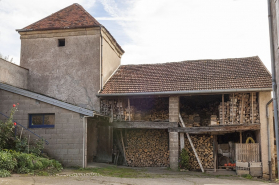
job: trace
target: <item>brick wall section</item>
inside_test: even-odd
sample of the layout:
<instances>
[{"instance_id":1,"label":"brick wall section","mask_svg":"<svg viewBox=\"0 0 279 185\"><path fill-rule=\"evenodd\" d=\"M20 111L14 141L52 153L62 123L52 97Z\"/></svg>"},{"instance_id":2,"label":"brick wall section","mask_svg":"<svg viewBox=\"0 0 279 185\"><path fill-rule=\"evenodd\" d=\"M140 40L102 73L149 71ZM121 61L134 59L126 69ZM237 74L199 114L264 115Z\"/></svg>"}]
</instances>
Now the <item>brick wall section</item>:
<instances>
[{"instance_id":1,"label":"brick wall section","mask_svg":"<svg viewBox=\"0 0 279 185\"><path fill-rule=\"evenodd\" d=\"M49 156L54 158L60 161L66 166L82 166L83 154L83 119L80 118L80 114L61 108L29 98L19 95L2 90L0 90L0 112L6 115L9 115L13 104L15 103L19 103L18 110L15 114L14 120L28 128L28 114L37 113L55 113L55 128L29 128L34 132L44 138L49 142L49 145L45 145L45 150ZM38 138L29 132L24 130L22 134L28 137L29 133L30 133L31 142ZM1 115L0 119L5 119ZM18 132L20 134L21 127Z\"/></svg>"},{"instance_id":2,"label":"brick wall section","mask_svg":"<svg viewBox=\"0 0 279 185\"><path fill-rule=\"evenodd\" d=\"M179 145L178 140L179 142L178 133L179 132L169 132L169 145L170 161L170 168L173 170L178 170L178 165L179 149Z\"/></svg>"},{"instance_id":3,"label":"brick wall section","mask_svg":"<svg viewBox=\"0 0 279 185\"><path fill-rule=\"evenodd\" d=\"M169 99L169 122L178 122L179 120L179 97L177 96L170 96Z\"/></svg>"}]
</instances>

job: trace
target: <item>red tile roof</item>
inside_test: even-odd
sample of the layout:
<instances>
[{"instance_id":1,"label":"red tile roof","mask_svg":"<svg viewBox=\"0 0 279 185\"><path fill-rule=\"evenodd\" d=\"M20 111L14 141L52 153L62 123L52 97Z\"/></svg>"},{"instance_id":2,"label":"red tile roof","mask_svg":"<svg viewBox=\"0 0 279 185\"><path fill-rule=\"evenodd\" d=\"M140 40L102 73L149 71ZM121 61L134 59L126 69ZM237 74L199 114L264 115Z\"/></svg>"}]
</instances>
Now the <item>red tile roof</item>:
<instances>
[{"instance_id":1,"label":"red tile roof","mask_svg":"<svg viewBox=\"0 0 279 185\"><path fill-rule=\"evenodd\" d=\"M74 4L69 6L55 13L51 14L51 15L40 20L22 29L23 30L51 30L55 29L76 28L81 28L98 26L102 25L93 17L80 5L76 3Z\"/></svg>"},{"instance_id":2,"label":"red tile roof","mask_svg":"<svg viewBox=\"0 0 279 185\"><path fill-rule=\"evenodd\" d=\"M185 91L198 90L236 89L259 88L271 88L272 84L271 75L262 62L259 57L238 58L214 60L201 60L176 62L157 64L125 65L120 66L113 76L108 80L100 94L132 93L149 92Z\"/></svg>"}]
</instances>

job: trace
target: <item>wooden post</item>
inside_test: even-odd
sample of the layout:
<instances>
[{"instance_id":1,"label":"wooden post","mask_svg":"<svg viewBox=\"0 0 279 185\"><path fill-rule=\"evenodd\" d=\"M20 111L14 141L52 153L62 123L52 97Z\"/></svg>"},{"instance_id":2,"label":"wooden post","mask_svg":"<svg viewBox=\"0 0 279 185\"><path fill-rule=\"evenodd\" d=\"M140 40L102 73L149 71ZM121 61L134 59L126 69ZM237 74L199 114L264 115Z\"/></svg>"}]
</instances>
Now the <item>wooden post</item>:
<instances>
[{"instance_id":1,"label":"wooden post","mask_svg":"<svg viewBox=\"0 0 279 185\"><path fill-rule=\"evenodd\" d=\"M181 149L185 148L185 140L184 133L180 133L180 149L183 150Z\"/></svg>"},{"instance_id":2,"label":"wooden post","mask_svg":"<svg viewBox=\"0 0 279 185\"><path fill-rule=\"evenodd\" d=\"M217 150L218 146L217 148L218 144L217 141L217 137L215 134L213 137L213 150L214 164L214 172L216 172L217 164L217 157L218 153Z\"/></svg>"},{"instance_id":3,"label":"wooden post","mask_svg":"<svg viewBox=\"0 0 279 185\"><path fill-rule=\"evenodd\" d=\"M253 92L251 93L252 95L252 99L251 97L252 105L252 111L251 109L252 117L252 124L254 124L254 118L253 120L254 115L253 112L254 114L253 105Z\"/></svg>"},{"instance_id":4,"label":"wooden post","mask_svg":"<svg viewBox=\"0 0 279 185\"><path fill-rule=\"evenodd\" d=\"M232 124L234 124L234 93L233 93L232 106Z\"/></svg>"},{"instance_id":5,"label":"wooden post","mask_svg":"<svg viewBox=\"0 0 279 185\"><path fill-rule=\"evenodd\" d=\"M243 105L244 97L244 93L242 93L241 107L241 111L240 120L240 124L243 124Z\"/></svg>"},{"instance_id":6,"label":"wooden post","mask_svg":"<svg viewBox=\"0 0 279 185\"><path fill-rule=\"evenodd\" d=\"M203 173L204 171L202 164L196 151L191 139L189 135L189 133L186 133L187 136L191 146L197 159L197 160L202 171ZM184 128L185 126L185 125L180 113L179 114L179 118L181 123Z\"/></svg>"},{"instance_id":7,"label":"wooden post","mask_svg":"<svg viewBox=\"0 0 279 185\"><path fill-rule=\"evenodd\" d=\"M224 94L222 94L222 124L224 125L225 124L224 119Z\"/></svg>"},{"instance_id":8,"label":"wooden post","mask_svg":"<svg viewBox=\"0 0 279 185\"><path fill-rule=\"evenodd\" d=\"M239 132L240 136L240 143L242 143L242 131Z\"/></svg>"},{"instance_id":9,"label":"wooden post","mask_svg":"<svg viewBox=\"0 0 279 185\"><path fill-rule=\"evenodd\" d=\"M125 164L127 164L126 159L126 155L124 143L123 139L122 130L122 128L120 131L121 135L121 139L123 150L123 152Z\"/></svg>"},{"instance_id":10,"label":"wooden post","mask_svg":"<svg viewBox=\"0 0 279 185\"><path fill-rule=\"evenodd\" d=\"M129 117L129 121L131 121L131 118L130 113L131 115L130 106L130 99L128 97L128 105Z\"/></svg>"}]
</instances>

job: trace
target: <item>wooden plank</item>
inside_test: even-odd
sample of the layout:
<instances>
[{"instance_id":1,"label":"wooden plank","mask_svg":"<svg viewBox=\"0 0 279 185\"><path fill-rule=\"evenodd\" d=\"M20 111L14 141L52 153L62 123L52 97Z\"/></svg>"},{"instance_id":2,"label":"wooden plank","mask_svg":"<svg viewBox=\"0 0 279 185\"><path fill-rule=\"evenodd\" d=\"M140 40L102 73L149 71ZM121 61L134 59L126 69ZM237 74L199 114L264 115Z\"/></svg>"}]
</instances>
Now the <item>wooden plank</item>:
<instances>
[{"instance_id":1,"label":"wooden plank","mask_svg":"<svg viewBox=\"0 0 279 185\"><path fill-rule=\"evenodd\" d=\"M242 131L239 132L240 136L240 143L242 143Z\"/></svg>"},{"instance_id":2,"label":"wooden plank","mask_svg":"<svg viewBox=\"0 0 279 185\"><path fill-rule=\"evenodd\" d=\"M125 147L123 139L122 130L120 130L121 135L121 139L123 150L123 152L125 164L127 164L126 159L126 154Z\"/></svg>"},{"instance_id":3,"label":"wooden plank","mask_svg":"<svg viewBox=\"0 0 279 185\"><path fill-rule=\"evenodd\" d=\"M204 170L201 162L196 151L191 139L189 135L189 133L186 133L187 136L191 146L198 161L200 167L202 171L203 173L204 171Z\"/></svg>"},{"instance_id":4,"label":"wooden plank","mask_svg":"<svg viewBox=\"0 0 279 185\"><path fill-rule=\"evenodd\" d=\"M224 125L225 124L224 119L224 94L222 94L222 124Z\"/></svg>"},{"instance_id":5,"label":"wooden plank","mask_svg":"<svg viewBox=\"0 0 279 185\"><path fill-rule=\"evenodd\" d=\"M241 107L241 111L240 120L240 124L243 124L243 107L244 97L244 93L242 93Z\"/></svg>"},{"instance_id":6,"label":"wooden plank","mask_svg":"<svg viewBox=\"0 0 279 185\"><path fill-rule=\"evenodd\" d=\"M191 146L193 150L197 160L202 171L203 173L204 171L202 164L196 151L191 139L189 135L189 133L186 133L188 139ZM183 126L184 129L185 127L185 125L180 113L179 112L179 117L180 121Z\"/></svg>"},{"instance_id":7,"label":"wooden plank","mask_svg":"<svg viewBox=\"0 0 279 185\"><path fill-rule=\"evenodd\" d=\"M131 121L131 117L130 104L130 99L128 97L128 105L129 117L129 121Z\"/></svg>"},{"instance_id":8,"label":"wooden plank","mask_svg":"<svg viewBox=\"0 0 279 185\"><path fill-rule=\"evenodd\" d=\"M218 152L217 150L218 146L217 148L218 144L217 141L217 137L215 134L213 137L213 150L214 164L214 172L216 172L217 166L217 158Z\"/></svg>"},{"instance_id":9,"label":"wooden plank","mask_svg":"<svg viewBox=\"0 0 279 185\"><path fill-rule=\"evenodd\" d=\"M168 131L171 132L180 132L196 134L200 134L208 132L232 132L250 130L260 130L260 124L255 124L251 125L225 125L217 126L199 127L184 127L186 128L180 127L168 128Z\"/></svg>"}]
</instances>

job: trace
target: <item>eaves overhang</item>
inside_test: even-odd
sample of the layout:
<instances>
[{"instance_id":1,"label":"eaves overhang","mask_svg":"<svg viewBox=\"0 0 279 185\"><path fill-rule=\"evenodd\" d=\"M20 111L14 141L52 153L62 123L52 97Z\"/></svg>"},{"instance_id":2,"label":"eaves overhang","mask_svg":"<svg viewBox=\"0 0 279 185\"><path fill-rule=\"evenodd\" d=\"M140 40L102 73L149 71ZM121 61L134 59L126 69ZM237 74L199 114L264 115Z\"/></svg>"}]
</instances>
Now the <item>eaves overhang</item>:
<instances>
[{"instance_id":1,"label":"eaves overhang","mask_svg":"<svg viewBox=\"0 0 279 185\"><path fill-rule=\"evenodd\" d=\"M99 97L108 97L127 96L141 96L164 95L181 95L200 94L214 94L231 93L250 92L270 91L272 91L272 90L271 86L270 88L256 88L238 89L223 89L205 90L196 90L178 91L173 91L155 92L144 92L126 93L118 93L104 94L100 93L96 95Z\"/></svg>"}]
</instances>

